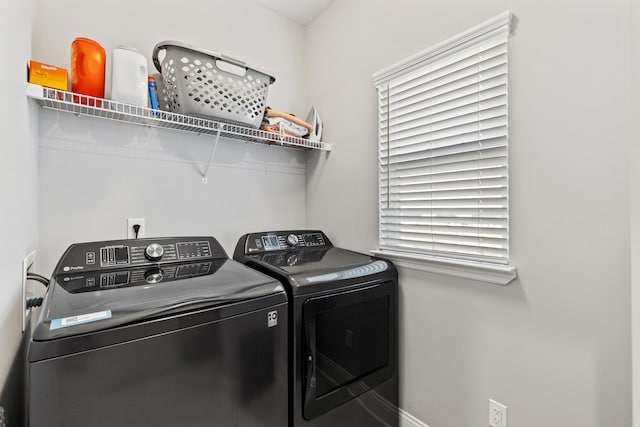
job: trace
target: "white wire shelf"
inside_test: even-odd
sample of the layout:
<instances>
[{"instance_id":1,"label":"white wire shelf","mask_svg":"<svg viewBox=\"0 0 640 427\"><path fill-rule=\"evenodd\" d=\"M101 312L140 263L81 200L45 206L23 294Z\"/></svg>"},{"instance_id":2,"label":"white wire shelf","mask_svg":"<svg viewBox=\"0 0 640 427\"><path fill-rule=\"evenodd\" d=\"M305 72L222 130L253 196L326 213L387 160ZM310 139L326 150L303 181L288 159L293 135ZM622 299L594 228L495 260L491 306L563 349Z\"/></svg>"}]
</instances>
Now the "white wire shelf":
<instances>
[{"instance_id":1,"label":"white wire shelf","mask_svg":"<svg viewBox=\"0 0 640 427\"><path fill-rule=\"evenodd\" d=\"M268 132L235 124L226 123L208 119L130 105L113 101L74 93L27 83L27 96L35 100L43 107L55 110L129 123L153 127L171 129L199 134L212 135L217 138L223 137L250 142L254 142L285 147L331 151L331 144L293 137L280 133Z\"/></svg>"}]
</instances>

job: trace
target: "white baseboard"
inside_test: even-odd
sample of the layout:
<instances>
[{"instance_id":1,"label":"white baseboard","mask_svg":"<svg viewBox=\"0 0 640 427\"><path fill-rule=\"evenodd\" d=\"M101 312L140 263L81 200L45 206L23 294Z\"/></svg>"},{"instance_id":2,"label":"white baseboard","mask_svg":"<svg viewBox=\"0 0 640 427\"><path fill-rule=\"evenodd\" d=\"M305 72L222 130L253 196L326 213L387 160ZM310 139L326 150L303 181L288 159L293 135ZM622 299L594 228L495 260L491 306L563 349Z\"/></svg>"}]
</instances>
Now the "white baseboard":
<instances>
[{"instance_id":1,"label":"white baseboard","mask_svg":"<svg viewBox=\"0 0 640 427\"><path fill-rule=\"evenodd\" d=\"M390 426L395 425L399 420L398 427L429 427L428 425L417 418L388 401L375 390L372 390L359 397L358 404L366 411L379 421L381 425Z\"/></svg>"},{"instance_id":2,"label":"white baseboard","mask_svg":"<svg viewBox=\"0 0 640 427\"><path fill-rule=\"evenodd\" d=\"M400 427L429 427L429 426L412 415L405 411L399 408Z\"/></svg>"},{"instance_id":3,"label":"white baseboard","mask_svg":"<svg viewBox=\"0 0 640 427\"><path fill-rule=\"evenodd\" d=\"M359 401L363 408L378 420L379 420L381 425L396 425L399 419L399 427L429 427L427 424L405 411L389 402L377 393L373 391L362 396Z\"/></svg>"}]
</instances>

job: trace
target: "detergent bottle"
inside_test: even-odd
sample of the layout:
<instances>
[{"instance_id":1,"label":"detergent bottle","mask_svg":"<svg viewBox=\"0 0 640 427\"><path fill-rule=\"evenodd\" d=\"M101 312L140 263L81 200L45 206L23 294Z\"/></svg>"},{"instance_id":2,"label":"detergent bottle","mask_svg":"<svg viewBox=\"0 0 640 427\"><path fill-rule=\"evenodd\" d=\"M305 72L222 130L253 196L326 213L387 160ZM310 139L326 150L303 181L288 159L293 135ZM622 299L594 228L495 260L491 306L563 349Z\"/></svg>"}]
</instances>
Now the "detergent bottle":
<instances>
[{"instance_id":1,"label":"detergent bottle","mask_svg":"<svg viewBox=\"0 0 640 427\"><path fill-rule=\"evenodd\" d=\"M105 50L97 41L82 37L78 37L73 41L71 49L71 88L74 93L86 95L98 98L104 98L105 78L106 54ZM100 107L102 102L82 97L73 96L75 102Z\"/></svg>"},{"instance_id":2,"label":"detergent bottle","mask_svg":"<svg viewBox=\"0 0 640 427\"><path fill-rule=\"evenodd\" d=\"M146 58L140 53L133 48L127 47L114 48L112 59L112 70L111 77L112 81L111 90L111 99L119 102L143 107L147 107L148 103L148 88L147 84L148 70L148 66Z\"/></svg>"}]
</instances>

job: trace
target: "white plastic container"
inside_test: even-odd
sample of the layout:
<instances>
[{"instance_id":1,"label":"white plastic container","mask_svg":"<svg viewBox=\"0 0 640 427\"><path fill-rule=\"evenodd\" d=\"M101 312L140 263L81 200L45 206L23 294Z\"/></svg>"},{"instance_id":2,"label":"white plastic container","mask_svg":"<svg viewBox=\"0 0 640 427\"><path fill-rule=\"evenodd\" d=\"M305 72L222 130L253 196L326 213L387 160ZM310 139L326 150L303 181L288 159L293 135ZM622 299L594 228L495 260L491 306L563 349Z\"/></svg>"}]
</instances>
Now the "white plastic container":
<instances>
[{"instance_id":1,"label":"white plastic container","mask_svg":"<svg viewBox=\"0 0 640 427\"><path fill-rule=\"evenodd\" d=\"M112 84L111 97L113 101L144 107L148 107L148 66L146 58L134 49L129 47L120 47L113 50L112 65Z\"/></svg>"}]
</instances>

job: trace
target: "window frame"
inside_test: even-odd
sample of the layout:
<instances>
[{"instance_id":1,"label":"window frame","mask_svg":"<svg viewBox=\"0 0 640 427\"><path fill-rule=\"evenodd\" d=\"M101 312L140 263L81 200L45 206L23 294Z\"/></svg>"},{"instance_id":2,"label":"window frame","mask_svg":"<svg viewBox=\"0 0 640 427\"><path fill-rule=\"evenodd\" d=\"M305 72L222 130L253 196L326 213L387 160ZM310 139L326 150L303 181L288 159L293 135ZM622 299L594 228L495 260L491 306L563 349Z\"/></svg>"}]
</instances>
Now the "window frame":
<instances>
[{"instance_id":1,"label":"window frame","mask_svg":"<svg viewBox=\"0 0 640 427\"><path fill-rule=\"evenodd\" d=\"M495 260L473 259L466 256L451 256L426 249L409 250L382 244L382 213L378 216L379 246L373 253L391 259L399 266L430 272L475 280L490 283L505 285L512 281L517 275L516 268L510 265L509 230L508 184L506 184L506 238L502 238L507 244L506 257ZM499 33L506 30L507 39L511 31L512 13L507 11L465 32L451 38L431 48L378 72L373 75L375 87L380 91L382 86L396 79L400 79L436 61L446 57L448 53L455 53L494 33ZM379 187L383 179L382 166L379 170ZM382 147L382 135L379 135L378 149ZM382 209L382 201L379 199L379 209ZM508 183L508 164L507 165L506 179ZM380 127L381 115L377 121ZM508 137L504 147L508 147ZM387 160L390 155L387 151ZM378 100L382 97L379 93ZM390 168L386 172L390 174ZM508 162L508 153L506 157Z\"/></svg>"}]
</instances>

